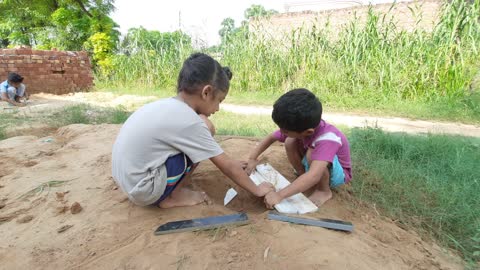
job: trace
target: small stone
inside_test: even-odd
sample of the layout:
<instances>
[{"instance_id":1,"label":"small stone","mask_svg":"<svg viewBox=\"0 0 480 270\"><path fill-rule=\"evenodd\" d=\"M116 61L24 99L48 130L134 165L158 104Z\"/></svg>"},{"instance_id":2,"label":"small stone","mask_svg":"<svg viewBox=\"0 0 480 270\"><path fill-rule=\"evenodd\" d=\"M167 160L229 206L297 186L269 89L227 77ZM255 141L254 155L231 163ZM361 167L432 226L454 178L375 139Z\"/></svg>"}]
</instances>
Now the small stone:
<instances>
[{"instance_id":1,"label":"small stone","mask_svg":"<svg viewBox=\"0 0 480 270\"><path fill-rule=\"evenodd\" d=\"M56 192L56 199L59 201L63 201L65 196L65 193L63 192Z\"/></svg>"},{"instance_id":2,"label":"small stone","mask_svg":"<svg viewBox=\"0 0 480 270\"><path fill-rule=\"evenodd\" d=\"M25 164L24 162L24 166L27 167L32 167L38 164L37 162L33 161L27 161Z\"/></svg>"},{"instance_id":3,"label":"small stone","mask_svg":"<svg viewBox=\"0 0 480 270\"><path fill-rule=\"evenodd\" d=\"M57 233L61 233L67 230L72 227L74 226L72 225L63 225L63 226L57 229Z\"/></svg>"},{"instance_id":4,"label":"small stone","mask_svg":"<svg viewBox=\"0 0 480 270\"><path fill-rule=\"evenodd\" d=\"M237 231L233 231L230 233L230 237L233 237L239 233Z\"/></svg>"},{"instance_id":5,"label":"small stone","mask_svg":"<svg viewBox=\"0 0 480 270\"><path fill-rule=\"evenodd\" d=\"M22 217L17 219L17 223L27 223L31 221L32 219L33 221L34 216L32 215L26 215Z\"/></svg>"},{"instance_id":6,"label":"small stone","mask_svg":"<svg viewBox=\"0 0 480 270\"><path fill-rule=\"evenodd\" d=\"M91 256L95 256L96 254L96 252L92 252L88 255Z\"/></svg>"},{"instance_id":7,"label":"small stone","mask_svg":"<svg viewBox=\"0 0 480 270\"><path fill-rule=\"evenodd\" d=\"M70 208L70 210L72 214L76 214L82 211L83 208L82 207L78 202L74 202Z\"/></svg>"},{"instance_id":8,"label":"small stone","mask_svg":"<svg viewBox=\"0 0 480 270\"><path fill-rule=\"evenodd\" d=\"M4 202L0 202L0 209L4 208L6 205Z\"/></svg>"}]
</instances>

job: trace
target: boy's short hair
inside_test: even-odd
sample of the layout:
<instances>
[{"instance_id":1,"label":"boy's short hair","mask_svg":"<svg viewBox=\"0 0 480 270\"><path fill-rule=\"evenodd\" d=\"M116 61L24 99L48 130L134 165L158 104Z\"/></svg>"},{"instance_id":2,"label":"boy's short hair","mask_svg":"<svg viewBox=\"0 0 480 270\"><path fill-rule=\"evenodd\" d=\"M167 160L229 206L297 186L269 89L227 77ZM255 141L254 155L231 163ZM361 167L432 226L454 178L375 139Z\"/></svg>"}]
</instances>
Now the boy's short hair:
<instances>
[{"instance_id":1,"label":"boy's short hair","mask_svg":"<svg viewBox=\"0 0 480 270\"><path fill-rule=\"evenodd\" d=\"M308 90L303 88L299 88L290 91L281 96L274 104L272 114L272 118L279 128L296 132L302 132L308 129L317 127L320 122L322 114L322 105L318 98L313 93Z\"/></svg>"},{"instance_id":2,"label":"boy's short hair","mask_svg":"<svg viewBox=\"0 0 480 270\"><path fill-rule=\"evenodd\" d=\"M15 83L22 83L24 78L18 74L13 72L12 72L8 74L8 81Z\"/></svg>"}]
</instances>

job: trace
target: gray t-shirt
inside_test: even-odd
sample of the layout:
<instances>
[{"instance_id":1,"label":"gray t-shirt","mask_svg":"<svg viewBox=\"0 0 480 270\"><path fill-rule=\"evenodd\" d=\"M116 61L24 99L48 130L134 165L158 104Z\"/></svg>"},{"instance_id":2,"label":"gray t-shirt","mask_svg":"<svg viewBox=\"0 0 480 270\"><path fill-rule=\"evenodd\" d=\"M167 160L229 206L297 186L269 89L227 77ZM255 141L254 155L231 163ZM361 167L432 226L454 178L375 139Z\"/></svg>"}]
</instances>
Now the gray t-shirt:
<instances>
[{"instance_id":1,"label":"gray t-shirt","mask_svg":"<svg viewBox=\"0 0 480 270\"><path fill-rule=\"evenodd\" d=\"M205 123L192 108L182 101L172 98L167 98L145 105L132 114L123 125L113 146L112 155L112 174L115 181L128 196L131 201L138 205L150 205L159 199L165 190L167 174L164 164L167 158L180 153L184 153L195 163L220 155L224 152L214 139Z\"/></svg>"}]
</instances>

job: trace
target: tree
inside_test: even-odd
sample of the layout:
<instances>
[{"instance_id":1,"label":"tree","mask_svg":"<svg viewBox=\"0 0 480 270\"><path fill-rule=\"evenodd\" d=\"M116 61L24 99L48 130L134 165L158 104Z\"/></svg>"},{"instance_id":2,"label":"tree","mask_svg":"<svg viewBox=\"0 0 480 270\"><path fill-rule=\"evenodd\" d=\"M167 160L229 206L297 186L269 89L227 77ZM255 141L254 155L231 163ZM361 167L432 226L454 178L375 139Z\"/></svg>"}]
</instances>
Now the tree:
<instances>
[{"instance_id":1,"label":"tree","mask_svg":"<svg viewBox=\"0 0 480 270\"><path fill-rule=\"evenodd\" d=\"M275 10L266 10L263 6L259 5L252 5L244 11L245 20L242 21L239 27L235 28L234 24L234 20L230 18L226 18L222 21L221 25L221 29L219 30L219 34L221 37L221 45L227 44L237 37L241 38L242 40L248 38L248 20L273 15L279 12Z\"/></svg>"},{"instance_id":2,"label":"tree","mask_svg":"<svg viewBox=\"0 0 480 270\"><path fill-rule=\"evenodd\" d=\"M162 33L158 31L149 31L142 27L138 28L133 28L129 29L125 37L121 43L120 51L128 55L136 53L140 51L145 50L159 52L172 52L177 51L180 46L186 46L191 47L191 38L186 34L180 31L168 32Z\"/></svg>"},{"instance_id":3,"label":"tree","mask_svg":"<svg viewBox=\"0 0 480 270\"><path fill-rule=\"evenodd\" d=\"M266 10L263 6L253 4L255 5L253 5L245 10L244 15L245 19L248 20L252 18L257 18L261 17L270 16L278 13L278 11L274 10Z\"/></svg>"},{"instance_id":4,"label":"tree","mask_svg":"<svg viewBox=\"0 0 480 270\"><path fill-rule=\"evenodd\" d=\"M231 18L226 18L222 21L221 26L222 26L220 30L219 29L219 34L222 40L222 42L228 42L232 35L234 34L235 30L235 23L233 19Z\"/></svg>"},{"instance_id":5,"label":"tree","mask_svg":"<svg viewBox=\"0 0 480 270\"><path fill-rule=\"evenodd\" d=\"M65 50L79 50L83 48L86 41L92 36L97 33L105 33L114 43L118 40L119 34L117 29L118 25L108 16L114 9L113 0L4 0L0 2L0 14L2 14L0 21L0 46L4 47L18 45L25 45L43 49L49 49L53 47Z\"/></svg>"}]
</instances>

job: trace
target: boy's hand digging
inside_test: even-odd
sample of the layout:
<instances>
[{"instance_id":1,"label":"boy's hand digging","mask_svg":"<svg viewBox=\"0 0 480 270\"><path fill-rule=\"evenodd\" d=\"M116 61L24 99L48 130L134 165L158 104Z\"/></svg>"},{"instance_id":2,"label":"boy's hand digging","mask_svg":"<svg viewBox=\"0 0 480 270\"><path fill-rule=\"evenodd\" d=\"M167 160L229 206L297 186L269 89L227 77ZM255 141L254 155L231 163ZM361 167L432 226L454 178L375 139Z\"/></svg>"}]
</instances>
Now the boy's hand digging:
<instances>
[{"instance_id":1,"label":"boy's hand digging","mask_svg":"<svg viewBox=\"0 0 480 270\"><path fill-rule=\"evenodd\" d=\"M254 171L255 171L257 164L258 166L259 161L255 159L249 159L245 168L244 168L246 173L249 175Z\"/></svg>"},{"instance_id":2,"label":"boy's hand digging","mask_svg":"<svg viewBox=\"0 0 480 270\"><path fill-rule=\"evenodd\" d=\"M267 194L266 195L264 199L265 204L268 209L273 209L276 204L280 203L283 199L277 192L274 191Z\"/></svg>"},{"instance_id":3,"label":"boy's hand digging","mask_svg":"<svg viewBox=\"0 0 480 270\"><path fill-rule=\"evenodd\" d=\"M270 183L264 182L259 185L258 185L256 194L254 194L258 197L262 197L268 194L269 193L274 192L275 190L274 186Z\"/></svg>"}]
</instances>

